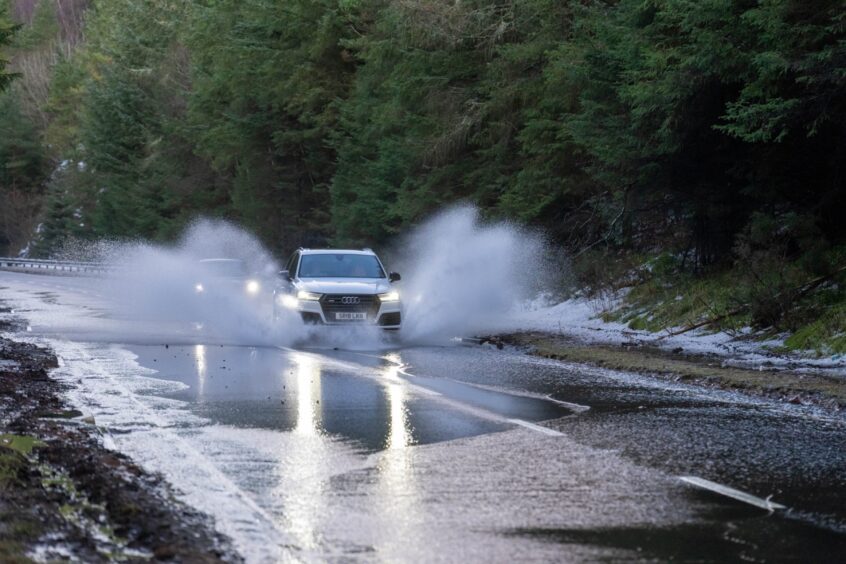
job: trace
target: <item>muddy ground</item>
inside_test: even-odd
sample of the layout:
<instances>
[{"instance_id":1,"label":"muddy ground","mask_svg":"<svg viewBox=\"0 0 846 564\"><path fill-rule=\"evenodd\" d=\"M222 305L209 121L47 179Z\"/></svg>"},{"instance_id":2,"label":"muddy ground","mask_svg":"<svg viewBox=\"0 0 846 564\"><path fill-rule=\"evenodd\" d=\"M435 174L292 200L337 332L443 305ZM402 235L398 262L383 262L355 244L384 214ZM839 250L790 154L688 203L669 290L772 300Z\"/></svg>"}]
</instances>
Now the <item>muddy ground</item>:
<instances>
[{"instance_id":1,"label":"muddy ground","mask_svg":"<svg viewBox=\"0 0 846 564\"><path fill-rule=\"evenodd\" d=\"M241 562L227 538L215 532L209 518L177 501L167 483L159 476L145 472L125 456L105 448L94 421L65 404L62 399L63 385L49 377L49 371L58 364L51 352L32 345L0 337L0 562L52 561L69 559L85 562L125 561ZM16 331L15 321L0 321L0 332Z\"/></svg>"},{"instance_id":2,"label":"muddy ground","mask_svg":"<svg viewBox=\"0 0 846 564\"><path fill-rule=\"evenodd\" d=\"M757 370L728 366L723 358L713 355L691 354L679 349L671 351L640 343L608 344L584 343L570 336L536 332L525 332L483 338L482 342L502 346L517 346L534 355L563 361L586 364L617 370L644 374L673 381L682 381L708 387L733 390L795 404L813 405L834 413L846 414L846 376L806 373L772 368Z\"/></svg>"}]
</instances>

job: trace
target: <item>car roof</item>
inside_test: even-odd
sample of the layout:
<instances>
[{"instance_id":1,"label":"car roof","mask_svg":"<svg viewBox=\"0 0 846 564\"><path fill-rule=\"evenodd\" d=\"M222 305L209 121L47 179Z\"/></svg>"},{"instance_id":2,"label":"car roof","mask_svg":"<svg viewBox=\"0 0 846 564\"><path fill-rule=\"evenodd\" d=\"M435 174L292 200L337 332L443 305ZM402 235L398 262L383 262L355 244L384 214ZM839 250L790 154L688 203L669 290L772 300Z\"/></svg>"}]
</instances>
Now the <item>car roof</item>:
<instances>
[{"instance_id":1,"label":"car roof","mask_svg":"<svg viewBox=\"0 0 846 564\"><path fill-rule=\"evenodd\" d=\"M367 249L365 250L359 249L300 249L301 253L305 255L312 254L343 254L366 255L375 255L374 251Z\"/></svg>"}]
</instances>

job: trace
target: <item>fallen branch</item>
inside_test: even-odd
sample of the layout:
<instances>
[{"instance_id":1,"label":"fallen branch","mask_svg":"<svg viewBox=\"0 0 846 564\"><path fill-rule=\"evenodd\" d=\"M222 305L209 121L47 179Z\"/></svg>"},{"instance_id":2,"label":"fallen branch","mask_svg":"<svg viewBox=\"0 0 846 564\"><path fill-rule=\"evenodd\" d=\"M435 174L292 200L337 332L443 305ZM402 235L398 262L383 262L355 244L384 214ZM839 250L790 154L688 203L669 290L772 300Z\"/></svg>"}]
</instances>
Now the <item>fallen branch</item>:
<instances>
[{"instance_id":1,"label":"fallen branch","mask_svg":"<svg viewBox=\"0 0 846 564\"><path fill-rule=\"evenodd\" d=\"M669 337L677 336L702 327L714 324L727 318L742 313L751 307L750 304L745 304L741 306L721 315L709 318L703 321L689 325L677 331L667 333L657 338L659 340Z\"/></svg>"},{"instance_id":2,"label":"fallen branch","mask_svg":"<svg viewBox=\"0 0 846 564\"><path fill-rule=\"evenodd\" d=\"M819 277L807 283L798 289L798 296L804 296L814 289L838 275L846 271L846 265L844 265L827 275Z\"/></svg>"},{"instance_id":3,"label":"fallen branch","mask_svg":"<svg viewBox=\"0 0 846 564\"><path fill-rule=\"evenodd\" d=\"M665 334L657 338L659 340L669 337L677 336L706 326L711 325L730 317L746 312L751 308L751 304L746 303L730 311L704 320L684 327L682 329ZM791 292L795 292L797 298L802 297L806 295L816 288L840 274L846 271L846 265L844 265L829 274L819 277L791 290ZM776 298L784 295L787 292L781 292L775 296Z\"/></svg>"}]
</instances>

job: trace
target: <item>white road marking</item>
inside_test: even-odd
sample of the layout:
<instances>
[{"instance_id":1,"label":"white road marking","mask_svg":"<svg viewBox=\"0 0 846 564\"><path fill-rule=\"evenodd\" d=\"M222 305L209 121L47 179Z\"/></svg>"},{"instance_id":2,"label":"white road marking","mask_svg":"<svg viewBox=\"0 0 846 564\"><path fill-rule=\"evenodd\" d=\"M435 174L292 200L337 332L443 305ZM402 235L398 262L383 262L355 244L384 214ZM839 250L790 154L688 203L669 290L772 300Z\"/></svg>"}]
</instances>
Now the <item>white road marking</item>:
<instances>
[{"instance_id":1,"label":"white road marking","mask_svg":"<svg viewBox=\"0 0 846 564\"><path fill-rule=\"evenodd\" d=\"M548 401L565 407L577 413L582 413L591 409L590 406L583 405L554 398L550 395L545 395L513 390L508 390L501 387L468 382L459 382L461 383L482 390L508 394L514 396Z\"/></svg>"},{"instance_id":2,"label":"white road marking","mask_svg":"<svg viewBox=\"0 0 846 564\"><path fill-rule=\"evenodd\" d=\"M483 408L476 407L444 395L441 393L413 383L405 381L405 385L411 389L430 396L438 397L440 402L480 418L501 423L508 423L526 428L533 431L549 436L564 436L560 432L519 419L509 418ZM399 363L386 356L380 356L354 351L347 352L370 358L378 358L392 363L397 366L397 373L409 378L416 378L417 376L408 372L406 365ZM500 393L524 397L519 394L513 394L507 391L496 390Z\"/></svg>"},{"instance_id":3,"label":"white road marking","mask_svg":"<svg viewBox=\"0 0 846 564\"><path fill-rule=\"evenodd\" d=\"M787 508L783 505L773 502L768 498L764 499L731 487L694 476L680 476L679 479L687 484L731 498L768 511L772 511Z\"/></svg>"},{"instance_id":4,"label":"white road marking","mask_svg":"<svg viewBox=\"0 0 846 564\"><path fill-rule=\"evenodd\" d=\"M439 397L443 395L439 392L414 384L407 383L407 386L411 389L420 393L434 397Z\"/></svg>"},{"instance_id":5,"label":"white road marking","mask_svg":"<svg viewBox=\"0 0 846 564\"><path fill-rule=\"evenodd\" d=\"M560 432L522 420L509 418L486 409L473 406L446 396L441 393L404 380L403 384L412 390L429 396L438 398L438 401L456 409L483 419L500 423L506 423L523 427L548 436L564 436ZM397 373L409 378L417 378L417 376L408 372L406 365L397 362L388 357L380 355L375 355L357 351L345 351L345 352L369 358L374 358L390 362L397 366ZM317 356L321 361L344 367L354 371L361 366L328 357L315 351L309 351L309 353ZM278 349L289 353L304 353L288 347L277 346ZM519 394L511 394L507 391L496 390L500 393L519 396ZM375 378L381 382L385 382L384 378ZM359 373L360 376L367 376Z\"/></svg>"},{"instance_id":6,"label":"white road marking","mask_svg":"<svg viewBox=\"0 0 846 564\"><path fill-rule=\"evenodd\" d=\"M519 419L507 419L507 421L534 431L540 433L550 436L563 436L563 434L558 431Z\"/></svg>"}]
</instances>

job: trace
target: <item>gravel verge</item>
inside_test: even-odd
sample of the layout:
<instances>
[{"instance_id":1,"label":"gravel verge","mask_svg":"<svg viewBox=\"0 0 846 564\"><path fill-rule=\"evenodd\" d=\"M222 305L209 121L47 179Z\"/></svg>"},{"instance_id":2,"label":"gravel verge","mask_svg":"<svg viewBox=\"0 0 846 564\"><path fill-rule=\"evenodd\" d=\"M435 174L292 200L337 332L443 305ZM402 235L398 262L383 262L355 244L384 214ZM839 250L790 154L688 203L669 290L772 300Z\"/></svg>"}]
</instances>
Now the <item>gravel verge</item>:
<instances>
[{"instance_id":1,"label":"gravel verge","mask_svg":"<svg viewBox=\"0 0 846 564\"><path fill-rule=\"evenodd\" d=\"M68 560L87 562L109 562L114 561L241 562L228 539L215 531L211 519L178 501L168 483L160 476L146 472L127 457L106 447L93 419L68 407L63 398L64 386L50 377L50 369L57 367L57 358L48 350L0 336L0 562L15 562ZM21 330L14 320L4 319L0 324L0 333Z\"/></svg>"}]
</instances>

